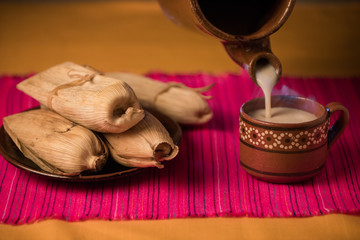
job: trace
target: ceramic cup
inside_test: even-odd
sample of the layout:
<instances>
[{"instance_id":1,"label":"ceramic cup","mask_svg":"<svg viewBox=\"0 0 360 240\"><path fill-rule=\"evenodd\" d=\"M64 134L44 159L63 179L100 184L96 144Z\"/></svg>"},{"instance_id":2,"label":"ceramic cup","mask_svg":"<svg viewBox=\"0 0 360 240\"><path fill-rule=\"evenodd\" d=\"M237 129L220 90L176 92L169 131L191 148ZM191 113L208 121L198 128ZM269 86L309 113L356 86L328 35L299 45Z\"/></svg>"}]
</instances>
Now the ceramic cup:
<instances>
[{"instance_id":1,"label":"ceramic cup","mask_svg":"<svg viewBox=\"0 0 360 240\"><path fill-rule=\"evenodd\" d=\"M272 107L286 107L299 109L313 113L317 117L315 120L301 123L275 123L262 121L252 118L247 114L254 110L264 108L264 98L259 98L253 99L241 105L239 122L240 140L239 148L240 162L244 170L250 174L262 180L277 183L290 183L304 181L314 176L320 172L325 164L330 148L346 128L349 118L348 110L344 106L339 103L335 102L330 103L324 106L317 102L306 98L291 96L272 96ZM335 111L341 113L332 126L330 126L330 119Z\"/></svg>"}]
</instances>

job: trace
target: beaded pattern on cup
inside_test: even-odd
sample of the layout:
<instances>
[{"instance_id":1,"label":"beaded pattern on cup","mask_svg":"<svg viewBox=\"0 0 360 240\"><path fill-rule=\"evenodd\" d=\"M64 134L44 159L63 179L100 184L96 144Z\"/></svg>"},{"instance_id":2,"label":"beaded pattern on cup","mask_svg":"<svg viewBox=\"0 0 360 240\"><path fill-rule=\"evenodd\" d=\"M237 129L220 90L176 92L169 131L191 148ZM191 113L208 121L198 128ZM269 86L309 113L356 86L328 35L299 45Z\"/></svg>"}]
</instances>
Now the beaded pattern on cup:
<instances>
[{"instance_id":1,"label":"beaded pattern on cup","mask_svg":"<svg viewBox=\"0 0 360 240\"><path fill-rule=\"evenodd\" d=\"M275 128L269 129L265 129L254 126L245 122L240 118L240 123L239 121L240 140L248 144L258 148L270 150L283 151L305 151L319 147L327 142L327 137L329 124L329 120L320 125L308 129L296 130L278 130Z\"/></svg>"}]
</instances>

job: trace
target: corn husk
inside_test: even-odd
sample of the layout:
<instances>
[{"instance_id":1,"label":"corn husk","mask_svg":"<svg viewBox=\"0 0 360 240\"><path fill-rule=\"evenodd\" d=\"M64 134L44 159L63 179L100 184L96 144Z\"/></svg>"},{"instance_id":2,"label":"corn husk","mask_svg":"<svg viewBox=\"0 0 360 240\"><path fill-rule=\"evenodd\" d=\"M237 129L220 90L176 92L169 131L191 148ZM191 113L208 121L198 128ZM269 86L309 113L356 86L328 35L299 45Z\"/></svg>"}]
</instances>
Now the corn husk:
<instances>
[{"instance_id":1,"label":"corn husk","mask_svg":"<svg viewBox=\"0 0 360 240\"><path fill-rule=\"evenodd\" d=\"M154 167L163 168L162 161L173 159L178 153L178 147L174 143L168 132L158 119L145 110L145 116L143 120L135 126L125 132L113 134L109 133L104 135L107 146L113 159L117 162L125 166L132 167L139 167L143 168L148 167Z\"/></svg>"},{"instance_id":2,"label":"corn husk","mask_svg":"<svg viewBox=\"0 0 360 240\"><path fill-rule=\"evenodd\" d=\"M25 157L31 160L43 170L52 173L63 175L77 175L84 171L99 171L103 167L107 160L108 154L108 150L104 142L91 131L66 119L58 114L49 110L37 109L16 114L5 117L3 120L5 130Z\"/></svg>"},{"instance_id":3,"label":"corn husk","mask_svg":"<svg viewBox=\"0 0 360 240\"><path fill-rule=\"evenodd\" d=\"M122 132L130 128L139 122L144 116L143 110L134 92L125 82L101 75L95 70L69 62L66 62L50 68L25 80L17 85L18 89L34 98L44 105L68 119L84 126L92 130L100 132Z\"/></svg>"},{"instance_id":4,"label":"corn husk","mask_svg":"<svg viewBox=\"0 0 360 240\"><path fill-rule=\"evenodd\" d=\"M214 85L207 86L202 88L191 88L177 82L171 82L165 83L146 77L134 74L117 72L112 73L105 73L105 76L112 77L126 82L135 92L141 104L145 107L154 109L170 117L181 124L201 124L205 123L211 119L213 115L213 113L206 100L212 97L200 94L207 91Z\"/></svg>"}]
</instances>

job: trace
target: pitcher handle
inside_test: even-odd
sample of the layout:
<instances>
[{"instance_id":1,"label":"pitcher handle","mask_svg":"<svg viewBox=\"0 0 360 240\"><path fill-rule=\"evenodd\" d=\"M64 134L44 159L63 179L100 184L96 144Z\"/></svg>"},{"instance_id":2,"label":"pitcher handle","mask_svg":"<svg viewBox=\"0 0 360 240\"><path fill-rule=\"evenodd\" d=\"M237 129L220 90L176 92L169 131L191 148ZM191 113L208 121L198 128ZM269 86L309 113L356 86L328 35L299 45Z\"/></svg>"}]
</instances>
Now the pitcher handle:
<instances>
[{"instance_id":1,"label":"pitcher handle","mask_svg":"<svg viewBox=\"0 0 360 240\"><path fill-rule=\"evenodd\" d=\"M348 123L349 119L349 114L348 109L341 104L337 102L333 102L326 105L327 110L329 113L331 118L334 112L341 111L341 115L339 117L335 122L330 128L328 132L328 148L330 148L340 136L344 131Z\"/></svg>"}]
</instances>

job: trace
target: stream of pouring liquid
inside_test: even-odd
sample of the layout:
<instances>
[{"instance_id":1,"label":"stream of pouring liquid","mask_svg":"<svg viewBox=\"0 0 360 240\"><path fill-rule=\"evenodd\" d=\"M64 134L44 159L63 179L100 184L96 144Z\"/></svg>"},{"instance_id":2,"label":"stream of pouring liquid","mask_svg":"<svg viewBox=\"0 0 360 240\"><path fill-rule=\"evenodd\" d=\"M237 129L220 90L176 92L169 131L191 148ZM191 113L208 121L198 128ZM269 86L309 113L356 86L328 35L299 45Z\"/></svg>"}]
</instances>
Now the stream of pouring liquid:
<instances>
[{"instance_id":1,"label":"stream of pouring liquid","mask_svg":"<svg viewBox=\"0 0 360 240\"><path fill-rule=\"evenodd\" d=\"M271 95L273 87L276 85L277 79L276 71L274 67L270 64L267 65L256 69L256 80L258 84L264 93L265 101L265 117L268 119L272 118L271 117Z\"/></svg>"}]
</instances>

